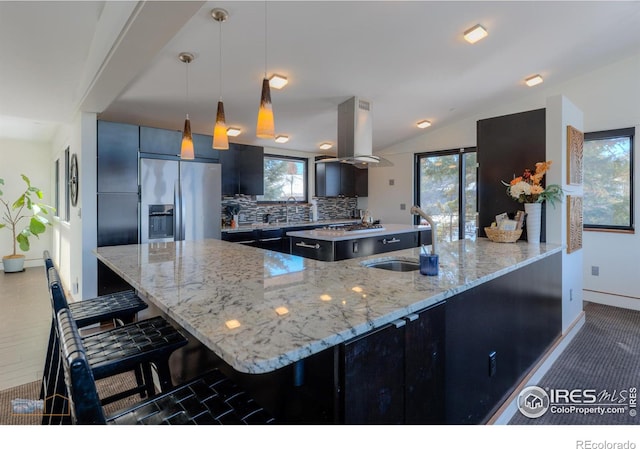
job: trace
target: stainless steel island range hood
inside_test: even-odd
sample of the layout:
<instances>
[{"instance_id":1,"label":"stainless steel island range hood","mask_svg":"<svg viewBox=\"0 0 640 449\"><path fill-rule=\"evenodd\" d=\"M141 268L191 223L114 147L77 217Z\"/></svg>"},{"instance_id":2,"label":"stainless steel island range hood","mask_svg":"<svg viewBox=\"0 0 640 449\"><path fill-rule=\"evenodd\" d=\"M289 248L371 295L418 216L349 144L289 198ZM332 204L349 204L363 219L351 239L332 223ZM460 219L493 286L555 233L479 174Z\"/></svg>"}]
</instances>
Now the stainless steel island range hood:
<instances>
[{"instance_id":1,"label":"stainless steel island range hood","mask_svg":"<svg viewBox=\"0 0 640 449\"><path fill-rule=\"evenodd\" d=\"M372 136L373 132L372 107L371 102L357 97L352 97L338 106L337 145L337 158L323 159L322 162L337 161L354 165L359 168L364 168L387 166L393 166L387 159L372 155Z\"/></svg>"}]
</instances>

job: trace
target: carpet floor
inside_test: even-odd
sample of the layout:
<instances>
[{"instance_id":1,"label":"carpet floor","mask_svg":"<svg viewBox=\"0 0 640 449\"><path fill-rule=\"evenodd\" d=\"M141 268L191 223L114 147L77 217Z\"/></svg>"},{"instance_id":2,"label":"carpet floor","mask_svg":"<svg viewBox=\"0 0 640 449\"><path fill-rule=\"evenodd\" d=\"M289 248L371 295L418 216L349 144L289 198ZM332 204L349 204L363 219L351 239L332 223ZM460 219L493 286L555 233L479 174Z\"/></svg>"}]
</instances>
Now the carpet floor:
<instances>
[{"instance_id":1,"label":"carpet floor","mask_svg":"<svg viewBox=\"0 0 640 449\"><path fill-rule=\"evenodd\" d=\"M640 386L640 311L631 310L592 303L585 303L585 324L538 384L549 396L551 400L547 412L536 418L528 418L518 411L508 424L519 425L625 425L640 424L640 418L636 414L632 398ZM564 394L564 390L574 391L574 401Z\"/></svg>"},{"instance_id":2,"label":"carpet floor","mask_svg":"<svg viewBox=\"0 0 640 449\"><path fill-rule=\"evenodd\" d=\"M41 385L41 381L34 381L26 384L0 391L0 425L40 425L42 418L41 411L35 411L31 413L15 413L11 400L20 399L33 400L38 399ZM130 372L104 379L97 380L96 385L100 397L106 397L121 391L125 391L136 386L135 376ZM127 408L141 401L140 397L136 395L106 405L104 408L105 415L109 416L122 409Z\"/></svg>"}]
</instances>

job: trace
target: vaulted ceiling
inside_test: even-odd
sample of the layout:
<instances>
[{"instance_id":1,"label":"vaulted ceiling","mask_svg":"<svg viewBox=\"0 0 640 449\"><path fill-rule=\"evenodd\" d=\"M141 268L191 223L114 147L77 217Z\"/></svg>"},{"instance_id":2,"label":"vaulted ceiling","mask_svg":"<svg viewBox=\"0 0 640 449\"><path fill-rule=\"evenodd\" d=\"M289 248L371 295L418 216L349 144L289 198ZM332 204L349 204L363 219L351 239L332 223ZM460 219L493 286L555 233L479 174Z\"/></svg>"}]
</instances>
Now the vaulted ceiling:
<instances>
[{"instance_id":1,"label":"vaulted ceiling","mask_svg":"<svg viewBox=\"0 0 640 449\"><path fill-rule=\"evenodd\" d=\"M95 112L104 119L180 130L186 113L190 115L193 131L211 135L217 101L222 94L228 126L239 127L243 133L231 141L315 152L322 141L336 143L338 104L355 95L372 102L374 151L420 135L479 111L532 94L523 79L540 73L546 86L562 83L573 77L637 53L640 48L640 1L533 1L364 1L102 2L1 2L0 7L0 119L0 135L48 140L58 123L68 122L78 110ZM282 90L271 90L277 133L291 136L286 145L255 138L255 124L265 63L267 75L277 73L286 76L290 83ZM463 31L478 23L488 29L488 37L472 46L463 39ZM211 9L218 7L228 10L230 18L221 25L211 18ZM187 67L177 59L179 52L192 52L196 59ZM431 120L432 128L417 129L416 121Z\"/></svg>"}]
</instances>

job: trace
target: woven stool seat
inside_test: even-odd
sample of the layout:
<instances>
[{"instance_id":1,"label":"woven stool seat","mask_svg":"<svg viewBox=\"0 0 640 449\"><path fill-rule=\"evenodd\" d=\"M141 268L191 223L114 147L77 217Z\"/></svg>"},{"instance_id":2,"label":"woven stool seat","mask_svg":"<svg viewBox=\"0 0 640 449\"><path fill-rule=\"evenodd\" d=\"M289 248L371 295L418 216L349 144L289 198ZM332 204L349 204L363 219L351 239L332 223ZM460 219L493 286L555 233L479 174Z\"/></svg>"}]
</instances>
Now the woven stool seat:
<instances>
[{"instance_id":1,"label":"woven stool seat","mask_svg":"<svg viewBox=\"0 0 640 449\"><path fill-rule=\"evenodd\" d=\"M149 306L132 290L129 291L119 292L101 296L91 299L69 304L69 308L71 311L80 328L105 321L117 320L121 323L125 323L132 322L135 316L138 312L147 308Z\"/></svg>"},{"instance_id":2,"label":"woven stool seat","mask_svg":"<svg viewBox=\"0 0 640 449\"><path fill-rule=\"evenodd\" d=\"M82 337L83 345L86 351L87 358L96 378L100 378L116 371L122 372L133 368L140 363L140 359L149 360L166 358L176 349L187 344L187 339L162 317L155 317Z\"/></svg>"},{"instance_id":3,"label":"woven stool seat","mask_svg":"<svg viewBox=\"0 0 640 449\"><path fill-rule=\"evenodd\" d=\"M62 362L65 382L71 405L72 422L78 424L148 424L269 424L275 422L270 413L263 408L252 398L219 370L214 370L163 393L148 399L128 409L121 411L110 417L105 417L97 391L93 373L84 344L84 339L80 336L73 318L68 309L61 309L57 316L57 322Z\"/></svg>"},{"instance_id":4,"label":"woven stool seat","mask_svg":"<svg viewBox=\"0 0 640 449\"><path fill-rule=\"evenodd\" d=\"M218 370L214 370L200 377L144 402L107 419L108 424L142 425L165 424L265 424L273 422L272 416L252 398Z\"/></svg>"}]
</instances>

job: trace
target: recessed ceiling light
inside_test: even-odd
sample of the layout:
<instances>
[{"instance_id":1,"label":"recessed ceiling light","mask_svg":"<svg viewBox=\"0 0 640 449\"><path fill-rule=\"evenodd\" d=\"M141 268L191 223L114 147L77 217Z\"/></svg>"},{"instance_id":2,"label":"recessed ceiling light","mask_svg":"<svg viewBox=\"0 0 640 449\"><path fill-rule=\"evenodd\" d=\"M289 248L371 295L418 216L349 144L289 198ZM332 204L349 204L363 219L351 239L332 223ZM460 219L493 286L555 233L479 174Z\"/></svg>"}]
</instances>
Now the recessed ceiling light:
<instances>
[{"instance_id":1,"label":"recessed ceiling light","mask_svg":"<svg viewBox=\"0 0 640 449\"><path fill-rule=\"evenodd\" d=\"M327 150L332 148L332 144L330 143L323 143L318 147L323 150Z\"/></svg>"},{"instance_id":2,"label":"recessed ceiling light","mask_svg":"<svg viewBox=\"0 0 640 449\"><path fill-rule=\"evenodd\" d=\"M275 89L281 89L285 87L288 83L288 79L282 75L274 74L269 80L270 87L274 88Z\"/></svg>"},{"instance_id":3,"label":"recessed ceiling light","mask_svg":"<svg viewBox=\"0 0 640 449\"><path fill-rule=\"evenodd\" d=\"M464 32L464 39L470 43L473 44L486 37L488 33L485 28L478 24L477 24Z\"/></svg>"},{"instance_id":4,"label":"recessed ceiling light","mask_svg":"<svg viewBox=\"0 0 640 449\"><path fill-rule=\"evenodd\" d=\"M284 143L288 142L289 138L288 136L284 135L279 135L275 137L275 142L280 143Z\"/></svg>"},{"instance_id":5,"label":"recessed ceiling light","mask_svg":"<svg viewBox=\"0 0 640 449\"><path fill-rule=\"evenodd\" d=\"M543 78L538 74L532 76L525 79L525 83L530 87L537 85L543 82Z\"/></svg>"},{"instance_id":6,"label":"recessed ceiling light","mask_svg":"<svg viewBox=\"0 0 640 449\"><path fill-rule=\"evenodd\" d=\"M431 122L427 120L422 120L417 123L417 127L421 128L423 129L431 126Z\"/></svg>"},{"instance_id":7,"label":"recessed ceiling light","mask_svg":"<svg viewBox=\"0 0 640 449\"><path fill-rule=\"evenodd\" d=\"M227 128L227 135L233 137L237 136L241 134L241 130L237 128L236 128L231 127Z\"/></svg>"}]
</instances>

